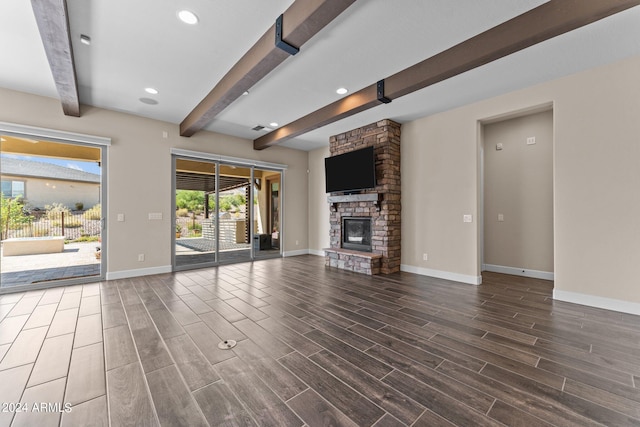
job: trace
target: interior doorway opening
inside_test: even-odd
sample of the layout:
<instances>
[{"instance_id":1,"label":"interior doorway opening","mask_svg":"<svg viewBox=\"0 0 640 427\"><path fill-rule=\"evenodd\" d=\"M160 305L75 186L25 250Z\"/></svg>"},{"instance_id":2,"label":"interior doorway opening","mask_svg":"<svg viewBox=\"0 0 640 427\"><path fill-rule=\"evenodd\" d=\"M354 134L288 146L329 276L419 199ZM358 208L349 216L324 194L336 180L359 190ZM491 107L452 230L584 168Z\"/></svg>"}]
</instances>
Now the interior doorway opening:
<instances>
[{"instance_id":1,"label":"interior doorway opening","mask_svg":"<svg viewBox=\"0 0 640 427\"><path fill-rule=\"evenodd\" d=\"M482 271L488 271L550 280L554 280L554 225L553 190L553 112L551 104L525 113L482 123L481 170L482 205L481 256Z\"/></svg>"}]
</instances>

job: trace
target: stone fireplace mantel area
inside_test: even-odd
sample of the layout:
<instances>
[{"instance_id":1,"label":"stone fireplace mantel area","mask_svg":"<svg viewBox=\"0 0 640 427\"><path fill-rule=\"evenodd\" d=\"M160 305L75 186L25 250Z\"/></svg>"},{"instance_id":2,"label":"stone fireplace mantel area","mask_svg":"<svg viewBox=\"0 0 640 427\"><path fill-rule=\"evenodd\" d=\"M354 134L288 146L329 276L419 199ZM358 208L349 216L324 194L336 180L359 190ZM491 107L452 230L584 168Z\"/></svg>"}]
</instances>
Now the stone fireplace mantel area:
<instances>
[{"instance_id":1,"label":"stone fireplace mantel area","mask_svg":"<svg viewBox=\"0 0 640 427\"><path fill-rule=\"evenodd\" d=\"M325 265L370 275L395 273L400 270L401 242L401 222L400 149L400 124L386 119L330 138L330 156L342 154L373 145L376 165L376 188L346 195L334 193L328 196L330 212L330 248L325 248ZM370 252L367 245L359 245L360 236L356 233L353 237L346 236L343 227L345 220L355 220L353 226L358 230L360 217L365 228L370 224Z\"/></svg>"}]
</instances>

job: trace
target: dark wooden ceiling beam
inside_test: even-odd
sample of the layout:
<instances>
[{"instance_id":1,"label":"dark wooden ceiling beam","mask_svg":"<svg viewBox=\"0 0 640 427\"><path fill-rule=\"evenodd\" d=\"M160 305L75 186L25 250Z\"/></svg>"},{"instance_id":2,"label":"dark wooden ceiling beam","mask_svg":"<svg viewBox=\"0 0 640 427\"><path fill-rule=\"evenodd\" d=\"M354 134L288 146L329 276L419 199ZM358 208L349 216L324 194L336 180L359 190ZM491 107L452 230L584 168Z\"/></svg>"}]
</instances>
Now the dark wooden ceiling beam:
<instances>
[{"instance_id":1,"label":"dark wooden ceiling beam","mask_svg":"<svg viewBox=\"0 0 640 427\"><path fill-rule=\"evenodd\" d=\"M68 18L66 0L30 0L53 77L61 102L64 115L80 117L80 106L74 60Z\"/></svg>"},{"instance_id":2,"label":"dark wooden ceiling beam","mask_svg":"<svg viewBox=\"0 0 640 427\"><path fill-rule=\"evenodd\" d=\"M289 57L288 53L275 46L275 16L274 24L230 70L210 92L187 116L180 125L180 136L191 136L206 126L221 112ZM283 24L282 39L289 44L299 48L352 4L356 0L297 0L283 13Z\"/></svg>"},{"instance_id":3,"label":"dark wooden ceiling beam","mask_svg":"<svg viewBox=\"0 0 640 427\"><path fill-rule=\"evenodd\" d=\"M552 0L544 4L501 24L391 76L384 80L385 89L384 96L392 100L424 88L501 58L557 36L563 34L640 4L640 0ZM254 141L254 149L260 150L382 104L378 99L376 82L353 94L313 112L259 138Z\"/></svg>"}]
</instances>

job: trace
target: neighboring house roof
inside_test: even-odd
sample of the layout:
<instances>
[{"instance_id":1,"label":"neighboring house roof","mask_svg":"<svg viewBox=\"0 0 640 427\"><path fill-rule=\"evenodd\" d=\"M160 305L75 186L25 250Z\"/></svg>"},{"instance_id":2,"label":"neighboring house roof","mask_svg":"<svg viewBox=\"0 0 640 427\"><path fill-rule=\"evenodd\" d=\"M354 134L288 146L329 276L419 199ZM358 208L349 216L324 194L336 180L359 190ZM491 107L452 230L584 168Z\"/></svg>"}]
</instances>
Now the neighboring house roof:
<instances>
[{"instance_id":1,"label":"neighboring house roof","mask_svg":"<svg viewBox=\"0 0 640 427\"><path fill-rule=\"evenodd\" d=\"M61 180L94 183L100 183L100 175L48 163L26 160L22 160L4 157L0 159L0 174L5 175L27 177Z\"/></svg>"}]
</instances>

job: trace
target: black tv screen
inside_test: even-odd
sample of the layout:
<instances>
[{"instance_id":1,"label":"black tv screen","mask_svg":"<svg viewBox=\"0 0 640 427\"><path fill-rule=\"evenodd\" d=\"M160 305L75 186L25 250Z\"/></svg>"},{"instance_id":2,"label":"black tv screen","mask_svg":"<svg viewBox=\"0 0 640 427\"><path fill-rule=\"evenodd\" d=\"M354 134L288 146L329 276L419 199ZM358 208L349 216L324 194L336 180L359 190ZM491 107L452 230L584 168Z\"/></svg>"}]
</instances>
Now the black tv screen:
<instances>
[{"instance_id":1,"label":"black tv screen","mask_svg":"<svg viewBox=\"0 0 640 427\"><path fill-rule=\"evenodd\" d=\"M374 150L372 146L335 156L325 158L325 167L326 189L326 193L337 192L347 192L373 188L376 186L375 162Z\"/></svg>"}]
</instances>

